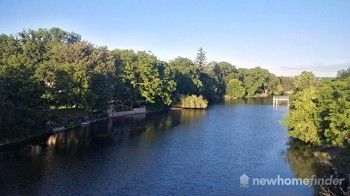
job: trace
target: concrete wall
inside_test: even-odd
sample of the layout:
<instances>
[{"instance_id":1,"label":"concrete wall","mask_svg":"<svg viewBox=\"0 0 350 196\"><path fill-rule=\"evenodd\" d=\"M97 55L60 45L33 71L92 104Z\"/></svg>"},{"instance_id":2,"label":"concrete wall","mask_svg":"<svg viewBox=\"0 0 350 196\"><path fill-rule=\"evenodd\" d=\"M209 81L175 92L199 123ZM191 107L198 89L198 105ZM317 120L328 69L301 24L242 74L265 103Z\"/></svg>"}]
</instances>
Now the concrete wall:
<instances>
[{"instance_id":1,"label":"concrete wall","mask_svg":"<svg viewBox=\"0 0 350 196\"><path fill-rule=\"evenodd\" d=\"M114 112L113 110L109 110L108 113L109 118L118 117L120 117L128 115L141 114L145 114L146 112L146 107L141 107L137 108L133 108L133 110L127 111ZM89 126L90 124L98 121L108 119L106 118L96 118L98 119L94 119L84 122L80 123L82 124L77 124L76 127L81 126ZM55 133L61 132L69 128L64 126L60 126L62 127L56 127L52 129L52 132ZM70 128L72 128L73 127L68 127Z\"/></svg>"},{"instance_id":2,"label":"concrete wall","mask_svg":"<svg viewBox=\"0 0 350 196\"><path fill-rule=\"evenodd\" d=\"M133 108L133 110L127 111L113 112L109 112L109 117L119 117L128 115L137 114L141 114L146 113L146 109L145 107L142 107L138 108Z\"/></svg>"}]
</instances>

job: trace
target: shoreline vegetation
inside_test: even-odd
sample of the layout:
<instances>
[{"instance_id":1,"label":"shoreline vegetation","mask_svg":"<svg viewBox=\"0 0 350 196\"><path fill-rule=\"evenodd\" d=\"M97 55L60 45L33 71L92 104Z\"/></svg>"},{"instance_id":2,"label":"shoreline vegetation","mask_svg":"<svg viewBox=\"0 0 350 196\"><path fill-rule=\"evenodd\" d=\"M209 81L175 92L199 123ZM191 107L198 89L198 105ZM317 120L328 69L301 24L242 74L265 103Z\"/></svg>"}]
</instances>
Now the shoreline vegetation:
<instances>
[{"instance_id":1,"label":"shoreline vegetation","mask_svg":"<svg viewBox=\"0 0 350 196\"><path fill-rule=\"evenodd\" d=\"M95 45L82 39L80 35L57 28L25 30L14 35L0 34L0 111L0 143L52 132L52 128L62 125L68 126L100 118L109 118L109 111L119 112L131 110L138 107L146 107L147 112L153 112L177 108L196 109L205 109L208 105L239 98L258 97L263 97L286 94L291 95L290 104L290 111L283 124L289 127L289 136L300 140L310 145L328 145L345 148L349 146L350 140L350 110L349 69L340 71L337 78L316 78L311 72L304 72L296 77L278 77L263 68L257 67L248 69L244 68L239 68L227 62L207 62L205 51L200 47L194 61L183 57L178 57L168 62L160 60L150 52L118 49L111 50L106 47Z\"/></svg>"},{"instance_id":2,"label":"shoreline vegetation","mask_svg":"<svg viewBox=\"0 0 350 196\"><path fill-rule=\"evenodd\" d=\"M57 28L25 30L14 35L0 34L0 100L0 143L49 132L55 127L68 126L98 118L108 117L108 111L117 112L131 110L136 107L145 107L150 112L168 109L173 107L204 109L209 105L224 101L224 96L236 97L235 92L241 90L239 97L247 97L261 94L274 95L282 94L289 91L291 87L292 77L278 77L266 70L259 67L249 69L239 68L227 62L207 62L205 51L200 47L194 61L183 57L178 57L168 62L160 60L150 52L118 49L111 50L103 46L97 46L82 39L80 35ZM229 86L231 80L240 81L238 86Z\"/></svg>"},{"instance_id":3,"label":"shoreline vegetation","mask_svg":"<svg viewBox=\"0 0 350 196\"><path fill-rule=\"evenodd\" d=\"M314 160L310 163L300 163L303 165L311 165L310 170L319 171L326 171L326 173L319 173L318 176L331 175L341 177L346 179L346 183L344 183L340 186L331 186L317 187L317 192L321 195L350 195L349 183L350 179L348 175L350 171L349 165L350 157L350 68L348 69L339 71L336 78L326 78L318 79L310 72L304 72L294 80L293 94L289 98L289 111L282 124L288 127L288 134L291 138L290 146L291 152L296 151L301 151L304 157L294 157L294 155L288 154L288 159L292 159L291 163L303 160Z\"/></svg>"},{"instance_id":4,"label":"shoreline vegetation","mask_svg":"<svg viewBox=\"0 0 350 196\"><path fill-rule=\"evenodd\" d=\"M288 114L282 124L289 127L289 136L297 139L307 144L314 146L331 146L343 148L350 148L350 67L349 69L339 71L337 78L328 78L318 79L310 72L304 72L294 80L294 92L290 97L290 106Z\"/></svg>"}]
</instances>

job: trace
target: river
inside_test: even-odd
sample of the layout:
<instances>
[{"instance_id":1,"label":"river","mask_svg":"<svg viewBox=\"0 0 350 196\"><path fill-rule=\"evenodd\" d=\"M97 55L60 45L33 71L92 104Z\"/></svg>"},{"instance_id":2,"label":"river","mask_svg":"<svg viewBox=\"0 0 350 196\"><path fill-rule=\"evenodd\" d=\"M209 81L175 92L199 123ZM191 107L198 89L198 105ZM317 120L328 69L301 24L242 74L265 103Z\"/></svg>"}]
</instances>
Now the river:
<instances>
[{"instance_id":1,"label":"river","mask_svg":"<svg viewBox=\"0 0 350 196\"><path fill-rule=\"evenodd\" d=\"M272 107L272 99L250 99L237 101L228 104L214 105L205 110L179 110L143 115L139 115L105 121L86 127L68 131L56 135L46 136L2 151L0 157L0 191L1 195L109 195L264 195L312 195L314 191L313 187L303 186L258 186L240 187L240 177L243 173L252 178L274 178L278 175L285 178L297 177L297 168L304 163L291 163L293 155L289 150L287 129L281 126L280 122L288 110L286 106Z\"/></svg>"}]
</instances>

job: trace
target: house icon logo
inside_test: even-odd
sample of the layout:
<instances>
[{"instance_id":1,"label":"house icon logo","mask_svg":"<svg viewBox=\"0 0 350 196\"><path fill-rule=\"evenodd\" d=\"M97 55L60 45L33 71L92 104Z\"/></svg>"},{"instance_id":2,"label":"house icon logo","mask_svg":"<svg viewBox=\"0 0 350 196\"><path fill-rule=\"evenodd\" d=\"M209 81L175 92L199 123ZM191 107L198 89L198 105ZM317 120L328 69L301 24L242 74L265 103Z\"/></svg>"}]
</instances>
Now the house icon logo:
<instances>
[{"instance_id":1,"label":"house icon logo","mask_svg":"<svg viewBox=\"0 0 350 196\"><path fill-rule=\"evenodd\" d=\"M249 187L249 176L248 176L245 174L244 174L240 176L240 187L244 187L245 188Z\"/></svg>"}]
</instances>

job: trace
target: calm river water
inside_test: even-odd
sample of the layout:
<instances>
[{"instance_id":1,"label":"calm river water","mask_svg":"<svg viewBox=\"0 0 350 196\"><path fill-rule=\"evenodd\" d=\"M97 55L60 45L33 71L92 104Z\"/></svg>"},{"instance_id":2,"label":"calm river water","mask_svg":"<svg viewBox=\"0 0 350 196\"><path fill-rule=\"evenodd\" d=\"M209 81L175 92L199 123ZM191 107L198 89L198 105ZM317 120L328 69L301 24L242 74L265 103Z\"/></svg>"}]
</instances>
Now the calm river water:
<instances>
[{"instance_id":1,"label":"calm river water","mask_svg":"<svg viewBox=\"0 0 350 196\"><path fill-rule=\"evenodd\" d=\"M240 187L239 177L244 173L252 178L274 178L278 175L285 178L289 177L302 176L311 169L304 167L304 162L298 159L298 153L291 151L288 144L287 129L279 124L288 109L284 106L272 107L270 99L251 99L238 101L228 104L210 106L207 110L179 110L153 114L133 116L101 122L90 127L81 128L48 137L44 137L23 145L16 146L12 149L2 150L0 157L0 195L55 195L59 194L66 195L282 195L312 195L314 191L313 187L301 186L258 186Z\"/></svg>"}]
</instances>

